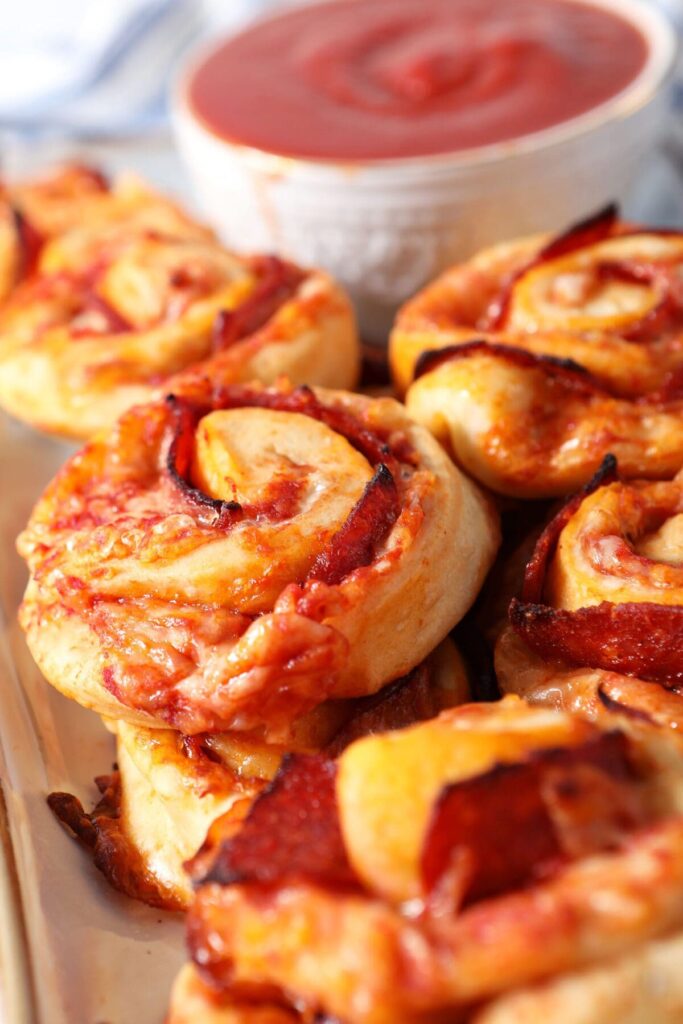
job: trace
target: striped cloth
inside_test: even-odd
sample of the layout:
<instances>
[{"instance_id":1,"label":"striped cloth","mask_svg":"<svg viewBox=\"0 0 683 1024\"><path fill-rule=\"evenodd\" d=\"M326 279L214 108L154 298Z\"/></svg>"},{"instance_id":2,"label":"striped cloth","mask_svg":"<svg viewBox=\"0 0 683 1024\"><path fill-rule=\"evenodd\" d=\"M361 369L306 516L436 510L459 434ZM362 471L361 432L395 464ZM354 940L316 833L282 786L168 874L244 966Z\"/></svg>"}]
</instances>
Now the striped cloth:
<instances>
[{"instance_id":1,"label":"striped cloth","mask_svg":"<svg viewBox=\"0 0 683 1024\"><path fill-rule=\"evenodd\" d=\"M186 50L204 35L233 27L269 6L268 0L4 0L0 38L0 129L32 135L43 134L101 137L143 133L166 123L168 90L174 73Z\"/></svg>"}]
</instances>

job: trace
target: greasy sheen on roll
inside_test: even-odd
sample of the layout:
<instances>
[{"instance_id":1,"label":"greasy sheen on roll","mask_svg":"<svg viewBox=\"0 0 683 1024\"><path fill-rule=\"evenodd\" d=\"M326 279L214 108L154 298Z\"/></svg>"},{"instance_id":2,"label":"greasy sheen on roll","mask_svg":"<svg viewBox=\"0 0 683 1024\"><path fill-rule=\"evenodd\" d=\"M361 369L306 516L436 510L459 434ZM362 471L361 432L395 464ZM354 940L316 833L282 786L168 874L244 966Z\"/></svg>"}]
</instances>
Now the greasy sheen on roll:
<instances>
[{"instance_id":1,"label":"greasy sheen on roll","mask_svg":"<svg viewBox=\"0 0 683 1024\"><path fill-rule=\"evenodd\" d=\"M526 570L521 596L512 601L509 627L501 634L496 647L496 671L502 690L520 694L530 701L579 711L597 719L618 718L678 734L683 726L683 701L680 692L683 681L683 474L666 482L621 481L613 459L608 459L598 475L558 513L542 534Z\"/></svg>"},{"instance_id":2,"label":"greasy sheen on roll","mask_svg":"<svg viewBox=\"0 0 683 1024\"><path fill-rule=\"evenodd\" d=\"M453 465L438 443L394 401L319 389L230 385L219 388L198 379L191 390L130 409L109 433L96 437L64 466L39 501L18 543L31 573L20 616L32 652L47 680L68 696L110 718L186 732L263 730L269 741L285 742L291 722L327 699L368 695L412 669L438 644L472 604L499 544L497 519L484 496Z\"/></svg>"},{"instance_id":3,"label":"greasy sheen on roll","mask_svg":"<svg viewBox=\"0 0 683 1024\"><path fill-rule=\"evenodd\" d=\"M637 226L620 221L617 208L612 205L558 236L537 236L497 245L448 270L403 307L398 316L390 341L390 361L395 384L402 393L409 388L420 353L480 338L543 356L570 359L581 365L618 396L634 398L656 391L667 397L679 391L683 376L683 298L680 285L683 260L683 232Z\"/></svg>"},{"instance_id":4,"label":"greasy sheen on roll","mask_svg":"<svg viewBox=\"0 0 683 1024\"><path fill-rule=\"evenodd\" d=\"M335 757L357 737L406 726L436 716L440 711L471 699L467 671L455 645L448 638L418 667L370 697L325 702L295 722L286 747L265 742L259 734L229 733L186 735L168 729L148 729L123 722L109 723L117 738L117 772L99 784L105 795L93 812L87 814L78 800L67 793L51 793L48 802L63 824L89 848L96 864L112 884L128 895L165 908L183 908L189 905L192 889L184 863L202 848L202 856L212 856L214 831L222 837L229 821L236 824L244 818L254 797L273 779L286 753L311 753L323 751ZM213 830L212 825L219 817L223 821Z\"/></svg>"},{"instance_id":5,"label":"greasy sheen on roll","mask_svg":"<svg viewBox=\"0 0 683 1024\"><path fill-rule=\"evenodd\" d=\"M472 477L497 492L511 497L533 499L567 495L589 481L609 452L618 458L622 478L671 478L683 465L683 392L678 397L646 396L638 400L619 397L577 364L483 341L475 341L422 354L416 365L416 379L405 396L408 413L429 429Z\"/></svg>"},{"instance_id":6,"label":"greasy sheen on roll","mask_svg":"<svg viewBox=\"0 0 683 1024\"><path fill-rule=\"evenodd\" d=\"M136 182L126 179L89 215L86 205L80 225L43 242L36 252L32 272L15 288L0 312L0 404L14 416L49 432L83 439L108 426L133 403L146 401L163 387L176 388L176 378L185 371L207 373L226 383L256 379L270 384L283 374L294 382L348 388L356 383L359 355L354 317L347 297L325 273L303 269L272 256L239 257L221 247L208 230L194 222L175 205Z\"/></svg>"},{"instance_id":7,"label":"greasy sheen on roll","mask_svg":"<svg viewBox=\"0 0 683 1024\"><path fill-rule=\"evenodd\" d=\"M681 783L681 763L666 774L620 730L604 730L582 718L528 706L511 696L499 703L467 705L403 730L357 740L335 762L321 755L290 757L237 829L227 829L210 860L202 858L192 868L197 894L188 919L188 942L195 969L183 972L174 992L171 1023L231 1021L242 1000L261 1006L265 1017L317 1016L358 1024L452 1020L472 1022L515 1021L514 1008L526 1009L526 1019L599 1024L628 1020L674 1024L683 1005L683 987L672 960L680 954L683 925L683 819L677 809ZM658 977L662 984L640 989L641 979ZM592 997L611 988L611 1006ZM635 1018L626 1014L635 1007L644 1012Z\"/></svg>"}]
</instances>

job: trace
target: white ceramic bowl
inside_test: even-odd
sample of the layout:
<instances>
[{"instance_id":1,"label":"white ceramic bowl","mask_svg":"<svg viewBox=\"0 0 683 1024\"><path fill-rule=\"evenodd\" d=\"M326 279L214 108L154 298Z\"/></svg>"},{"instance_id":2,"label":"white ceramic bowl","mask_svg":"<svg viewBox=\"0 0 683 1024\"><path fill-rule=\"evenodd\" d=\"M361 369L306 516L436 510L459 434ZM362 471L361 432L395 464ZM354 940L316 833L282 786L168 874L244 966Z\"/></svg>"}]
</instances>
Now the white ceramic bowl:
<instances>
[{"instance_id":1,"label":"white ceramic bowl","mask_svg":"<svg viewBox=\"0 0 683 1024\"><path fill-rule=\"evenodd\" d=\"M536 231L557 229L626 192L661 135L669 102L666 88L678 49L675 33L664 17L646 0L591 0L632 20L649 42L649 55L643 70L622 93L585 114L560 125L519 139L449 154L415 158L346 162L291 158L232 143L213 133L194 115L186 98L186 85L193 70L217 45L198 53L181 75L172 104L178 145L192 177L200 207L228 245L243 250L279 251L304 264L324 267L346 286L357 306L362 332L368 340L383 341L398 305L448 265L493 242Z\"/></svg>"}]
</instances>

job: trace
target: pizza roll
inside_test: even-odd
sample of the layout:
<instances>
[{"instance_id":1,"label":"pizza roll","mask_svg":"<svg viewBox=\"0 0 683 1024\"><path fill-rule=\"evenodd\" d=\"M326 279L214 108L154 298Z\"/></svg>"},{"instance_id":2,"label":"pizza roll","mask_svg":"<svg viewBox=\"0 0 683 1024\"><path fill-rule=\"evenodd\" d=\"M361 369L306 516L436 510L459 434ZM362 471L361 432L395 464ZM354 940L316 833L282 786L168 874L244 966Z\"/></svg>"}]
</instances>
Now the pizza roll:
<instances>
[{"instance_id":1,"label":"pizza roll","mask_svg":"<svg viewBox=\"0 0 683 1024\"><path fill-rule=\"evenodd\" d=\"M202 859L192 868L197 892L188 920L188 943L199 976L187 973L177 989L170 1019L182 1021L184 992L201 1001L203 982L216 1010L230 1014L242 1000L299 1011L306 1020L317 1014L353 1024L438 1020L495 1020L497 1002L507 997L530 1001L545 986L554 986L559 1001L563 986L583 977L589 986L602 966L625 976L659 959L658 943L683 927L683 822L674 805L682 763L670 772L670 792L660 770L620 731L606 731L583 719L506 699L498 704L467 705L403 730L357 740L334 762L320 755L290 757L238 829L228 830L210 862ZM650 1013L674 1005L664 992L640 993ZM605 1024L598 1003L582 1022ZM664 969L659 975L669 981L680 1005L680 984ZM665 1014L637 1019L675 1020Z\"/></svg>"},{"instance_id":2,"label":"pizza roll","mask_svg":"<svg viewBox=\"0 0 683 1024\"><path fill-rule=\"evenodd\" d=\"M20 616L32 653L49 681L68 696L110 718L190 733L263 729L268 741L285 742L293 721L327 699L368 695L412 669L440 642L470 606L495 555L498 539L497 517L475 486L456 470L436 441L392 400L304 388L231 385L216 389L205 379L187 392L129 410L110 433L95 438L62 468L37 505L18 545L32 572Z\"/></svg>"},{"instance_id":3,"label":"pizza roll","mask_svg":"<svg viewBox=\"0 0 683 1024\"><path fill-rule=\"evenodd\" d=\"M542 654L564 657L571 663L621 672L675 687L683 680L683 477L661 482L622 481L618 478L616 460L609 456L591 482L560 511L543 533L527 567L521 600L513 600L510 611L511 622L524 641Z\"/></svg>"},{"instance_id":4,"label":"pizza roll","mask_svg":"<svg viewBox=\"0 0 683 1024\"><path fill-rule=\"evenodd\" d=\"M219 992L203 981L194 965L186 964L179 973L173 987L170 1010L164 1024L300 1024L302 1017L295 1011L274 1001L269 1002L264 999L257 1002L249 998L231 998L223 992Z\"/></svg>"},{"instance_id":5,"label":"pizza roll","mask_svg":"<svg viewBox=\"0 0 683 1024\"><path fill-rule=\"evenodd\" d=\"M540 1021L555 1021L564 1024L678 1024L683 1013L683 986L681 982L680 965L683 954L683 934L679 932L672 936L646 943L642 949L596 967L563 975L558 979L532 985L494 999L481 1010L466 1011L447 1019L472 1024L536 1024ZM220 991L204 980L195 964L186 964L179 973L172 989L171 1007L165 1024L302 1024L306 1015L273 1000L256 1002Z\"/></svg>"},{"instance_id":6,"label":"pizza roll","mask_svg":"<svg viewBox=\"0 0 683 1024\"><path fill-rule=\"evenodd\" d=\"M272 256L237 257L184 219L163 199L115 222L83 227L58 238L42 254L40 270L16 290L0 314L0 403L12 414L46 431L82 439L109 425L132 404L148 400L162 388L178 388L176 378L188 369L226 383L261 379L270 384L285 373L293 382L349 387L355 383L359 359L358 344L350 302L332 280L321 272L303 270Z\"/></svg>"},{"instance_id":7,"label":"pizza roll","mask_svg":"<svg viewBox=\"0 0 683 1024\"><path fill-rule=\"evenodd\" d=\"M246 814L252 800L274 778L286 752L310 753L323 750L334 757L359 736L397 728L428 718L470 699L467 671L455 645L446 639L419 667L370 697L325 702L296 721L285 746L266 742L259 733L223 733L188 736L169 729L149 729L119 721L108 723L117 741L117 772L98 781L104 797L92 813L86 814L77 798L65 793L51 793L49 803L62 822L91 850L95 862L112 884L129 895L168 909L184 908L190 903L191 885L183 864L203 846L202 855L208 857L213 853L213 821L223 818L217 834L223 836L229 820L236 826Z\"/></svg>"},{"instance_id":8,"label":"pizza roll","mask_svg":"<svg viewBox=\"0 0 683 1024\"><path fill-rule=\"evenodd\" d=\"M619 396L632 397L655 391L671 392L679 388L683 374L681 268L683 261L683 232L634 226L619 220L617 208L612 206L554 238L538 236L498 245L449 270L407 304L399 314L390 342L390 358L395 384L403 393L412 381L415 365L422 352L481 338L535 354L576 361Z\"/></svg>"},{"instance_id":9,"label":"pizza roll","mask_svg":"<svg viewBox=\"0 0 683 1024\"><path fill-rule=\"evenodd\" d=\"M683 726L683 701L679 693L683 675L683 476L667 482L621 481L613 459L608 459L595 479L564 507L542 534L526 570L521 599L513 599L510 611L511 624L500 636L496 650L496 671L502 690L520 694L530 701L581 712L596 719L649 734L654 729L653 743L674 742Z\"/></svg>"},{"instance_id":10,"label":"pizza roll","mask_svg":"<svg viewBox=\"0 0 683 1024\"><path fill-rule=\"evenodd\" d=\"M0 301L4 300L21 281L33 274L72 270L95 260L102 245L131 235L133 231L209 240L215 238L211 230L193 220L175 203L153 190L133 173L123 174L110 183L100 170L80 164L69 164L36 181L0 184Z\"/></svg>"},{"instance_id":11,"label":"pizza roll","mask_svg":"<svg viewBox=\"0 0 683 1024\"><path fill-rule=\"evenodd\" d=\"M42 251L51 238L80 224L84 216L103 204L103 198L110 195L110 185L100 172L84 165L72 164L58 169L44 179L14 184L0 181L0 303L5 301L17 285L37 269Z\"/></svg>"},{"instance_id":12,"label":"pizza roll","mask_svg":"<svg viewBox=\"0 0 683 1024\"><path fill-rule=\"evenodd\" d=\"M623 478L644 477L654 479L673 476L683 465L683 397L644 396L640 400L620 398L576 364L481 340L423 353L416 364L415 378L406 395L408 413L429 429L471 476L498 493L527 500L569 494L593 477L608 452L617 456Z\"/></svg>"},{"instance_id":13,"label":"pizza roll","mask_svg":"<svg viewBox=\"0 0 683 1024\"><path fill-rule=\"evenodd\" d=\"M95 262L105 249L112 249L117 245L122 246L134 236L141 238L165 237L208 242L217 240L213 230L192 217L176 202L151 187L134 173L127 172L117 177L99 198L89 200L79 213L50 234L40 250L36 271L44 275L82 271Z\"/></svg>"}]
</instances>

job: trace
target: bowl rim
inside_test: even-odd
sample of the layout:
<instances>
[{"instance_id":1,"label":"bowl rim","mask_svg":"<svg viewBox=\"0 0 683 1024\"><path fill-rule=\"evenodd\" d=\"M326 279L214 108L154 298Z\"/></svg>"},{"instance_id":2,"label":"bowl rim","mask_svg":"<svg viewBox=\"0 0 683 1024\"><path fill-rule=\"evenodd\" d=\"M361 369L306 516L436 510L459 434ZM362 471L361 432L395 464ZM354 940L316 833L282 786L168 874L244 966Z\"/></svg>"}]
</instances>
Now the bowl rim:
<instances>
[{"instance_id":1,"label":"bowl rim","mask_svg":"<svg viewBox=\"0 0 683 1024\"><path fill-rule=\"evenodd\" d=\"M277 173L294 167L323 173L342 170L346 173L384 171L427 172L492 164L505 159L542 152L579 139L611 123L623 121L647 107L668 84L673 75L680 44L675 28L663 11L648 0L565 0L573 3L601 8L614 13L631 23L645 38L648 54L644 65L634 79L621 91L588 111L535 132L481 146L416 156L373 158L343 158L296 156L254 146L222 136L211 128L189 100L189 84L196 70L230 39L240 34L246 27L243 23L235 29L199 42L186 54L174 77L170 92L171 111L176 127L185 121L219 147L231 152L239 152L247 161L272 166ZM269 21L306 4L306 0L289 0L285 4L246 23L253 26Z\"/></svg>"}]
</instances>

